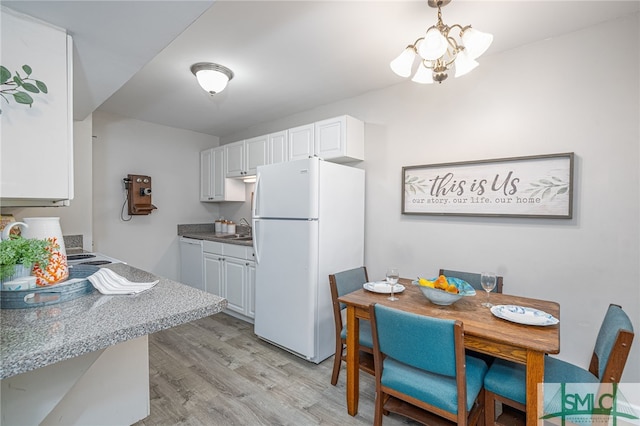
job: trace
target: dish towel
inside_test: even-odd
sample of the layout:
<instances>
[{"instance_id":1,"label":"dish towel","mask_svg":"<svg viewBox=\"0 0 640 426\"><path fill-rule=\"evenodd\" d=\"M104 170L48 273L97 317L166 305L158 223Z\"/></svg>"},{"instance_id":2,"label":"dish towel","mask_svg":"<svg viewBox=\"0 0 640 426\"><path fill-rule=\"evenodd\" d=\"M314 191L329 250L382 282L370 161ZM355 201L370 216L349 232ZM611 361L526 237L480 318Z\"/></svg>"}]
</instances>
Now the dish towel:
<instances>
[{"instance_id":1,"label":"dish towel","mask_svg":"<svg viewBox=\"0 0 640 426\"><path fill-rule=\"evenodd\" d=\"M137 294L153 287L159 282L158 280L147 283L140 283L132 282L123 277L111 270L106 268L102 268L87 278L99 292L105 295L128 295Z\"/></svg>"}]
</instances>

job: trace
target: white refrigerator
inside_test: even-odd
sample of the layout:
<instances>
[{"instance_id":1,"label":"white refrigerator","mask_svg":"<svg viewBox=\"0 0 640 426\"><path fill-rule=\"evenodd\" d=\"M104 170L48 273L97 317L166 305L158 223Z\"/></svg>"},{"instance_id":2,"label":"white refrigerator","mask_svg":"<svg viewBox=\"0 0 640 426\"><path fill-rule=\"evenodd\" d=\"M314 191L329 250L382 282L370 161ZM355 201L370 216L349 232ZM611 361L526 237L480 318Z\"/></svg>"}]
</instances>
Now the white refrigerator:
<instances>
[{"instance_id":1,"label":"white refrigerator","mask_svg":"<svg viewBox=\"0 0 640 426\"><path fill-rule=\"evenodd\" d=\"M362 266L364 261L364 208L365 172L361 169L323 161L316 157L307 159L258 167L254 198L253 215L254 250L256 257L255 321L254 330L257 336L317 364L335 353L335 333L328 275L344 270Z\"/></svg>"}]
</instances>

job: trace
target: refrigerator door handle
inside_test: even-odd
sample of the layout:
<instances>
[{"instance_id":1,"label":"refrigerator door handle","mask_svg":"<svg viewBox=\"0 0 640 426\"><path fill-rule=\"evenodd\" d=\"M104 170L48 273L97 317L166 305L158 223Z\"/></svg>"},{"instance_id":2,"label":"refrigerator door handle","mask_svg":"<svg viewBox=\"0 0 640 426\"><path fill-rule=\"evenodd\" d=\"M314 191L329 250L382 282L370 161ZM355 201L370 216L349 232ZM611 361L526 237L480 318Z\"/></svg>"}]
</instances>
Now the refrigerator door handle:
<instances>
[{"instance_id":1,"label":"refrigerator door handle","mask_svg":"<svg viewBox=\"0 0 640 426\"><path fill-rule=\"evenodd\" d=\"M260 189L261 176L259 172L257 175L254 193L254 199L252 217L254 218L259 217L259 207L260 193L259 189Z\"/></svg>"},{"instance_id":2,"label":"refrigerator door handle","mask_svg":"<svg viewBox=\"0 0 640 426\"><path fill-rule=\"evenodd\" d=\"M256 261L256 264L259 265L260 264L259 239L259 230L258 226L259 220L255 219L255 216L252 221L253 243L254 252Z\"/></svg>"}]
</instances>

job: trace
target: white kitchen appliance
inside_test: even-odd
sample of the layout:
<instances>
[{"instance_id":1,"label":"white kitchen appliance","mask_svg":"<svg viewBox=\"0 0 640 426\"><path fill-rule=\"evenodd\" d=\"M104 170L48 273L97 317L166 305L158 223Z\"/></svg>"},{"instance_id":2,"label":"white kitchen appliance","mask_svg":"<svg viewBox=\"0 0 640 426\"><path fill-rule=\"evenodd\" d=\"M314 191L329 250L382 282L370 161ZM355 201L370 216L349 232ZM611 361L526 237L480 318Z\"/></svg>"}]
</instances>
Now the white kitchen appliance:
<instances>
[{"instance_id":1,"label":"white kitchen appliance","mask_svg":"<svg viewBox=\"0 0 640 426\"><path fill-rule=\"evenodd\" d=\"M197 239L189 238L181 236L179 240L180 244L181 265L180 278L181 282L197 289L205 291L203 257L203 241Z\"/></svg>"},{"instance_id":2,"label":"white kitchen appliance","mask_svg":"<svg viewBox=\"0 0 640 426\"><path fill-rule=\"evenodd\" d=\"M317 157L258 167L253 210L253 238L256 261L255 322L254 330L257 336L315 363L321 362L335 352L335 334L328 275L336 272L361 266L364 262L364 207L365 173L361 169L323 161Z\"/></svg>"}]
</instances>

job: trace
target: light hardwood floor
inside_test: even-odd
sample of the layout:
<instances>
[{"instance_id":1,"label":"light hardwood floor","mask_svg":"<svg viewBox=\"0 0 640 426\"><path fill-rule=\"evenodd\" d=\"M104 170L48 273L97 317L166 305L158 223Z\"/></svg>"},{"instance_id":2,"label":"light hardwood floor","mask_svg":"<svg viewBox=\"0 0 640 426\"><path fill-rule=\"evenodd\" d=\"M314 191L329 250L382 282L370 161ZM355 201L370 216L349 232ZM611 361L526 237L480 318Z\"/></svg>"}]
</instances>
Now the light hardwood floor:
<instances>
[{"instance_id":1,"label":"light hardwood floor","mask_svg":"<svg viewBox=\"0 0 640 426\"><path fill-rule=\"evenodd\" d=\"M150 335L149 340L151 415L137 423L136 426L181 425L368 425L373 423L375 384L373 376L361 373L359 413L356 417L349 416L346 409L345 388L346 371L343 365L337 386L330 385L333 356L316 366L257 338L254 334L252 325L222 313ZM416 424L393 414L384 418L384 426Z\"/></svg>"}]
</instances>

